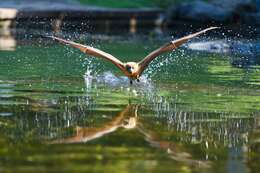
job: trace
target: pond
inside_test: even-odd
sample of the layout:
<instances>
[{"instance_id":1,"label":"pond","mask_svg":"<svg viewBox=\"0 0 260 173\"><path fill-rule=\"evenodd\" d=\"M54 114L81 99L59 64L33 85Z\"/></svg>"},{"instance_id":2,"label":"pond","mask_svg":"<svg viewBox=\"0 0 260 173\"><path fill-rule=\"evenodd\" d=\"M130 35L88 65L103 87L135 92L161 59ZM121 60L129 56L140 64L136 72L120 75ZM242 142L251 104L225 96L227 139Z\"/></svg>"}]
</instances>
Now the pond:
<instances>
[{"instance_id":1,"label":"pond","mask_svg":"<svg viewBox=\"0 0 260 173\"><path fill-rule=\"evenodd\" d=\"M26 37L1 42L0 65L0 171L7 172L118 172L205 172L209 173L220 172L233 172L242 173L259 171L260 131L260 69L259 60L245 66L233 62L244 62L245 55L208 52L188 49L187 45L173 52L163 55L152 63L150 67L146 70L140 83L129 86L129 81L111 64L84 54L79 51L44 38ZM79 42L94 46L112 54L124 61L135 61L140 60L147 54L171 38L170 36L158 37L137 36L80 35L72 38ZM207 38L201 37L190 42L200 42ZM218 40L217 37L210 40Z\"/></svg>"}]
</instances>

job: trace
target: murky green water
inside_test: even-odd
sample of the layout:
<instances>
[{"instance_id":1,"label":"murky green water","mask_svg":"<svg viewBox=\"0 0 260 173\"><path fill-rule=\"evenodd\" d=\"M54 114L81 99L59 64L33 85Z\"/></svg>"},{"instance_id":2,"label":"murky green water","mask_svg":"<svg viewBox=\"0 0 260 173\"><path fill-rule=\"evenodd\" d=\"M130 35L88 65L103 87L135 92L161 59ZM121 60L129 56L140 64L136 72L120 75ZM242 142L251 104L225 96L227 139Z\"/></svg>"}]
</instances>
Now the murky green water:
<instances>
[{"instance_id":1,"label":"murky green water","mask_svg":"<svg viewBox=\"0 0 260 173\"><path fill-rule=\"evenodd\" d=\"M7 172L121 172L235 172L259 172L260 130L260 65L254 64L245 68L238 68L231 65L234 60L242 61L240 56L197 52L182 48L173 53L162 56L145 72L145 76L142 82L129 88L127 79L120 77L121 73L110 64L84 55L78 51L50 41L46 42L42 39L37 39L33 42L25 40L18 41L15 50L11 51L0 50L0 172ZM90 44L109 52L125 61L139 60L162 43L162 41L133 38L126 38L113 39L108 36L107 40L81 41Z\"/></svg>"}]
</instances>

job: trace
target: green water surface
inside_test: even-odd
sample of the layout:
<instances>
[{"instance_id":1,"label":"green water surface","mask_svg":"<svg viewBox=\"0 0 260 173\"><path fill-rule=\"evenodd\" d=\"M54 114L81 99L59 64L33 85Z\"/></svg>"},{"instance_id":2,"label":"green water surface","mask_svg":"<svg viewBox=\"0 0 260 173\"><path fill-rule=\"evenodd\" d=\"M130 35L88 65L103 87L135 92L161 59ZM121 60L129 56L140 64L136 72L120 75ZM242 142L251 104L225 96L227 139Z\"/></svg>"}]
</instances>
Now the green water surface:
<instances>
[{"instance_id":1,"label":"green water surface","mask_svg":"<svg viewBox=\"0 0 260 173\"><path fill-rule=\"evenodd\" d=\"M220 173L229 172L243 173L250 172L259 172L260 146L260 66L255 64L242 69L231 65L234 58L239 60L239 55L232 55L197 52L181 48L174 52L163 55L152 63L150 67L145 72L145 82L129 87L127 79L121 78L122 73L110 63L84 55L78 51L41 38L34 41L17 41L14 51L0 50L0 172L123 172L181 172L186 173L195 172ZM118 57L123 61L135 61L140 60L149 52L161 45L163 41L133 38L110 39L104 40L80 40L80 42L91 44ZM91 83L83 76L87 71L90 75Z\"/></svg>"}]
</instances>

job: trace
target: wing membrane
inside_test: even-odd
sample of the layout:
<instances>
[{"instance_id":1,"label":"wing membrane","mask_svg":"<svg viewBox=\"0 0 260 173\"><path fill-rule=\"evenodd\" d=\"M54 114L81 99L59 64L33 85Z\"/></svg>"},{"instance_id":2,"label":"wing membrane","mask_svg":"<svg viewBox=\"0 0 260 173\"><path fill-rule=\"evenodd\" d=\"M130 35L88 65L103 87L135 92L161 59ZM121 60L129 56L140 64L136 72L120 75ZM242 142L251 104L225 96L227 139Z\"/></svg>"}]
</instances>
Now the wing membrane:
<instances>
[{"instance_id":1,"label":"wing membrane","mask_svg":"<svg viewBox=\"0 0 260 173\"><path fill-rule=\"evenodd\" d=\"M203 30L189 35L176 40L170 42L155 50L149 54L140 62L139 63L140 70L139 73L141 74L146 68L150 63L153 60L160 55L166 52L168 52L174 50L192 38L193 38L206 32L210 30L216 29L219 27L211 27Z\"/></svg>"},{"instance_id":2,"label":"wing membrane","mask_svg":"<svg viewBox=\"0 0 260 173\"><path fill-rule=\"evenodd\" d=\"M74 48L76 48L85 53L89 55L90 55L101 58L105 59L111 62L119 68L124 71L124 63L123 63L119 60L113 56L112 55L100 50L93 47L92 47L85 45L80 44L72 41L64 40L64 39L52 36L48 36L48 37L58 41L63 44L68 45Z\"/></svg>"}]
</instances>

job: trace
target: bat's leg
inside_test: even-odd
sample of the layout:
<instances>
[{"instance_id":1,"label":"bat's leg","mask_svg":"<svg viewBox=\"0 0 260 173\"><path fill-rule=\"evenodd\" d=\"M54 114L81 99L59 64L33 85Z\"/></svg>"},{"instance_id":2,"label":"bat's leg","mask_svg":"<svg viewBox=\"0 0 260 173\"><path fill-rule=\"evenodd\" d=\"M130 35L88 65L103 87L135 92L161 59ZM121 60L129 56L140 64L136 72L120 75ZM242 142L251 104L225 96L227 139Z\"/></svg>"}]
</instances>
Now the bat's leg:
<instances>
[{"instance_id":1,"label":"bat's leg","mask_svg":"<svg viewBox=\"0 0 260 173\"><path fill-rule=\"evenodd\" d=\"M139 77L141 76L137 75L137 79L136 77L137 82L140 82Z\"/></svg>"}]
</instances>

